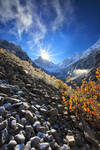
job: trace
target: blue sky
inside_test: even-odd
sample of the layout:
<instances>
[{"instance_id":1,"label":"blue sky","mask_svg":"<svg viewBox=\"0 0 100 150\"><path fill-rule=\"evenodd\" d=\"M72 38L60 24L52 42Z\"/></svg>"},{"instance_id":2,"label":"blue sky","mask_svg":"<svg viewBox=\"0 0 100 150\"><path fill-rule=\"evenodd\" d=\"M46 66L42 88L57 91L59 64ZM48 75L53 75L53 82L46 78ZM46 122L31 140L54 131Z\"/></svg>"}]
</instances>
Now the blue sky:
<instances>
[{"instance_id":1,"label":"blue sky","mask_svg":"<svg viewBox=\"0 0 100 150\"><path fill-rule=\"evenodd\" d=\"M43 49L48 50L51 55L51 60L56 63L58 63L67 57L71 57L73 54L82 52L97 41L100 37L100 0L0 0L0 39L6 39L6 40L14 42L22 47L23 50L27 52L27 54L32 58L30 59L35 59L39 56L40 52L40 49Z\"/></svg>"}]
</instances>

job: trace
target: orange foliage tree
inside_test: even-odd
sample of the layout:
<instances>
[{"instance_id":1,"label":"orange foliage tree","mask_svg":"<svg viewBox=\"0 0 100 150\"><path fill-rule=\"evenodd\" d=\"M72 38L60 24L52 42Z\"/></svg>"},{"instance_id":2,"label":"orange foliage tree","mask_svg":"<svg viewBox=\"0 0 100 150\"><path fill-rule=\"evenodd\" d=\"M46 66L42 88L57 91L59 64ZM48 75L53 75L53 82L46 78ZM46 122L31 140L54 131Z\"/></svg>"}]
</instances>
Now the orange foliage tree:
<instances>
[{"instance_id":1,"label":"orange foliage tree","mask_svg":"<svg viewBox=\"0 0 100 150\"><path fill-rule=\"evenodd\" d=\"M87 120L99 120L100 118L100 68L98 68L96 72L97 81L96 82L94 81L90 81L92 80L87 81L86 78L83 79L82 84L80 87L75 84L74 83L75 88L72 93L69 99L68 101L67 98L68 93L62 92L62 98L63 102L67 107L66 106L68 113L72 113L73 112L78 118L81 117L85 118Z\"/></svg>"}]
</instances>

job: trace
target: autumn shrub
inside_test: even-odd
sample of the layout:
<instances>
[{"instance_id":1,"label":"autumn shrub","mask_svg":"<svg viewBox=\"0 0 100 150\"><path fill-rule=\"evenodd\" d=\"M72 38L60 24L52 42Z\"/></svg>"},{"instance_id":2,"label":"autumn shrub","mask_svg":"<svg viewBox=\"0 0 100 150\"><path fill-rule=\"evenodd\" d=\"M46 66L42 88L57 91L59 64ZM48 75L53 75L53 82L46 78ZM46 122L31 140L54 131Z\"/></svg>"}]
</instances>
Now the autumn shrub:
<instances>
[{"instance_id":1,"label":"autumn shrub","mask_svg":"<svg viewBox=\"0 0 100 150\"><path fill-rule=\"evenodd\" d=\"M87 120L100 120L100 68L97 68L96 75L97 81L90 81L92 80L87 81L86 78L84 78L80 87L78 86L74 83L73 86L75 87L72 92L72 93L69 98L67 101L68 92L65 93L63 90L62 94L62 98L63 102L67 107L66 106L68 113L73 113L75 114L77 118L85 118ZM70 79L69 77L68 79Z\"/></svg>"}]
</instances>

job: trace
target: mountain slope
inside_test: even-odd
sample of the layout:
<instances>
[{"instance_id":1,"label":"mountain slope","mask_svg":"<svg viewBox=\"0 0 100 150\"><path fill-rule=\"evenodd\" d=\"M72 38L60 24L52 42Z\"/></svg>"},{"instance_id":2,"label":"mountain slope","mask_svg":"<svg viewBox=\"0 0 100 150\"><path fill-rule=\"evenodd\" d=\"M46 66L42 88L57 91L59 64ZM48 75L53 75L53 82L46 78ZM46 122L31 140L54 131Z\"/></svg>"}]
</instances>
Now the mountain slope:
<instances>
[{"instance_id":1,"label":"mountain slope","mask_svg":"<svg viewBox=\"0 0 100 150\"><path fill-rule=\"evenodd\" d=\"M9 42L5 40L0 40L0 48L2 48L14 54L22 60L25 60L30 62L30 64L31 62L34 67L37 67L35 63L33 62L32 61L29 57L26 52L23 51L21 47L12 42Z\"/></svg>"},{"instance_id":2,"label":"mountain slope","mask_svg":"<svg viewBox=\"0 0 100 150\"><path fill-rule=\"evenodd\" d=\"M43 150L63 150L67 149L72 150L78 149L77 150L87 149L87 144L89 149L94 148L94 146L98 148L98 140L95 140L95 137L90 136L88 132L83 130L83 126L79 120L77 121L75 116L71 115L70 116L65 112L64 107L61 100L61 95L57 81L53 79L48 75L41 71L36 68L33 68L27 61L23 61L14 55L0 48L0 138L0 149L3 150L7 149L11 150L13 149L28 150L32 149ZM85 134L89 136L85 138ZM92 133L90 129L91 135ZM54 86L53 84L54 81ZM97 136L97 131L96 134Z\"/></svg>"},{"instance_id":3,"label":"mountain slope","mask_svg":"<svg viewBox=\"0 0 100 150\"><path fill-rule=\"evenodd\" d=\"M26 53L22 50L20 46L16 45L15 43L9 42L5 40L0 40L0 47L10 51L11 52L15 54L15 55L23 60L28 60L26 61L30 60L30 59Z\"/></svg>"}]
</instances>

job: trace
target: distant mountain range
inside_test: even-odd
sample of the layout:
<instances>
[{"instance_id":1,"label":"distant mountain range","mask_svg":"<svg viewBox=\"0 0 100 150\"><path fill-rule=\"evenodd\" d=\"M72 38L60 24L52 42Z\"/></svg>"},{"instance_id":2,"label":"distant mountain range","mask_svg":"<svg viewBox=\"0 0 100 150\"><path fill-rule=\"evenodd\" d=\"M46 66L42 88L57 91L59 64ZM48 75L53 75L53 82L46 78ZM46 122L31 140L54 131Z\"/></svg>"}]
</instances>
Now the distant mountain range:
<instances>
[{"instance_id":1,"label":"distant mountain range","mask_svg":"<svg viewBox=\"0 0 100 150\"><path fill-rule=\"evenodd\" d=\"M75 54L70 58L66 58L60 63L56 65L52 62L45 60L43 60L40 56L38 59L34 60L34 63L38 66L44 69L50 73L52 75L56 76L56 77L65 81L65 80L67 76L72 76L70 77L76 78L80 76L80 75L84 75L83 76L87 74L92 68L95 64L95 56L97 51L100 51L100 38L96 43L82 53L80 54Z\"/></svg>"},{"instance_id":2,"label":"distant mountain range","mask_svg":"<svg viewBox=\"0 0 100 150\"><path fill-rule=\"evenodd\" d=\"M95 64L95 56L98 51L100 51L100 38L96 43L82 53L80 54L75 54L70 58L65 58L62 62L58 64L54 64L53 62L43 59L41 56L36 59L37 60L32 61L28 56L21 48L21 47L15 44L16 43L9 42L5 40L0 40L0 47L4 48L5 49L11 51L9 52L14 52L15 55L23 60L29 61L32 62L32 63L34 67L38 67L40 68L47 73L51 75L53 75L62 80L65 81L67 76L71 76L73 78L77 78L82 75L84 76L85 75L92 69Z\"/></svg>"}]
</instances>

